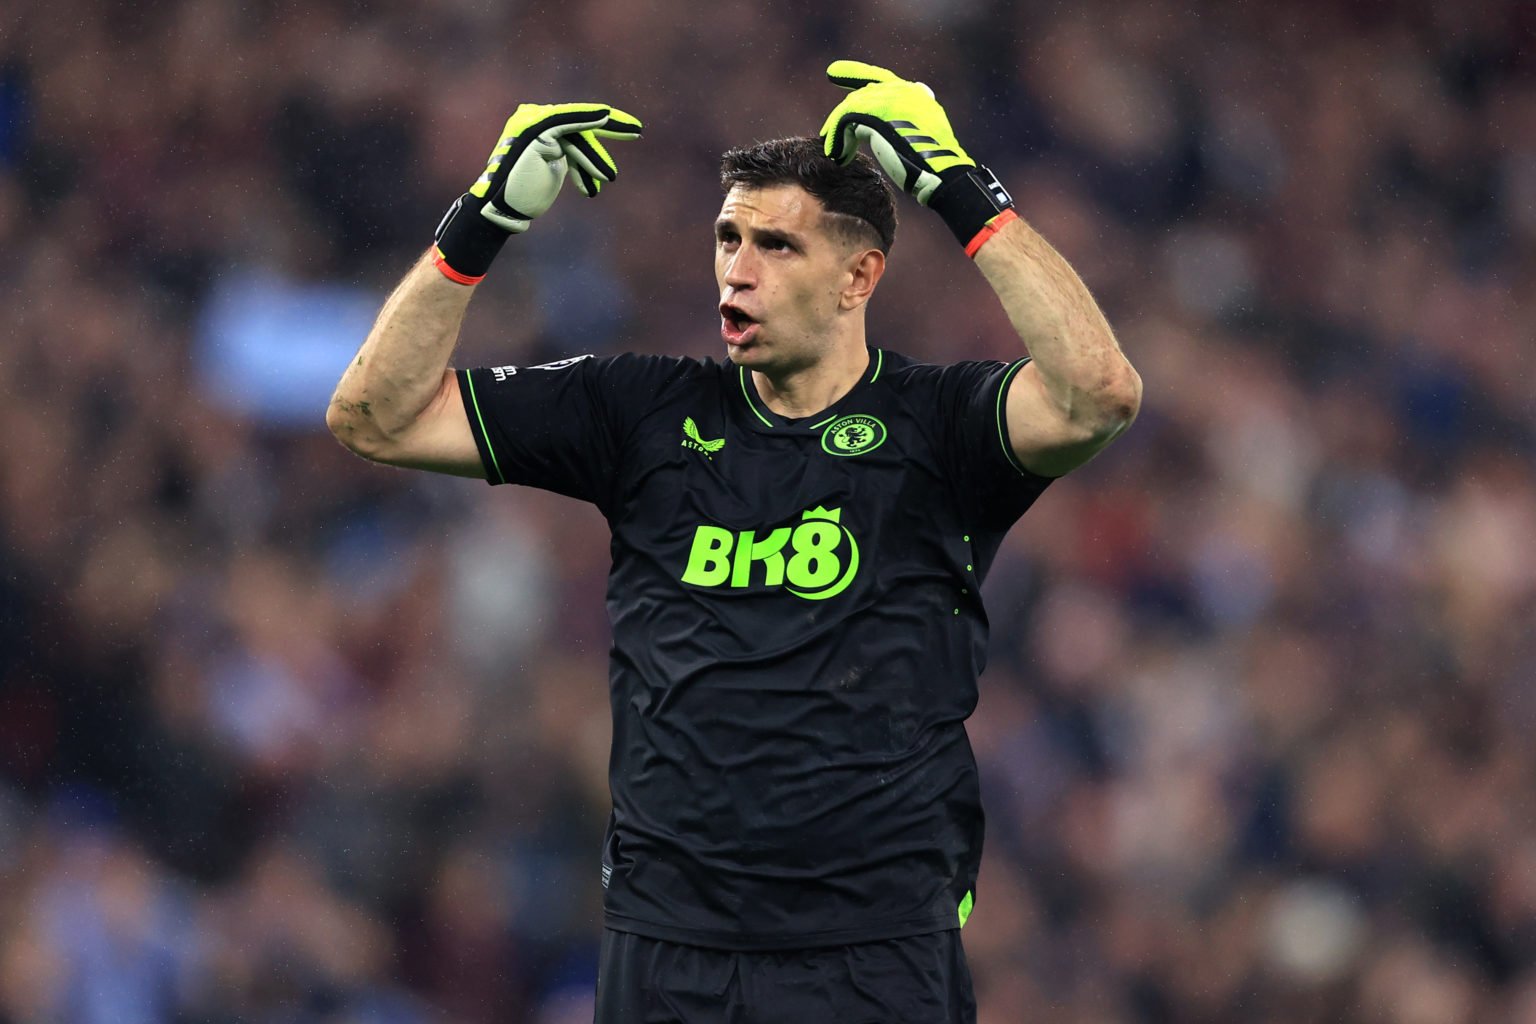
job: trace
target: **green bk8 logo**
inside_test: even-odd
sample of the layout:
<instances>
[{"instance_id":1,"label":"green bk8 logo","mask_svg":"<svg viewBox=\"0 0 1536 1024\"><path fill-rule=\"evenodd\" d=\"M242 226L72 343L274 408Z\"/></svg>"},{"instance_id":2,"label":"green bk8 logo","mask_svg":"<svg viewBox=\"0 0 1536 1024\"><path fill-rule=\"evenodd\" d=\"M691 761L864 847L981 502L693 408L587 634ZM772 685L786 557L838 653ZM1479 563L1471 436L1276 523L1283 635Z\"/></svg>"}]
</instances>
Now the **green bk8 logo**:
<instances>
[{"instance_id":1,"label":"green bk8 logo","mask_svg":"<svg viewBox=\"0 0 1536 1024\"><path fill-rule=\"evenodd\" d=\"M852 583L859 566L859 546L850 532L840 524L841 510L817 507L803 513L799 525L776 528L759 538L757 530L732 531L718 526L702 525L696 528L687 564L680 581L697 587L745 589L755 583L773 587L783 586L790 594L808 600L823 600L841 593Z\"/></svg>"}]
</instances>

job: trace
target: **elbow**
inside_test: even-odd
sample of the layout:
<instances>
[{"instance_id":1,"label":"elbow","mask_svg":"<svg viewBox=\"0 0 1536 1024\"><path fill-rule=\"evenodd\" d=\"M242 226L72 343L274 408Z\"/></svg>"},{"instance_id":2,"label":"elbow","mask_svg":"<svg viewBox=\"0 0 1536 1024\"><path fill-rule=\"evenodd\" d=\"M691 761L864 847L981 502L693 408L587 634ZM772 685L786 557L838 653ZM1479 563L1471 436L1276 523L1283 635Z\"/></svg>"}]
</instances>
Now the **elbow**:
<instances>
[{"instance_id":1,"label":"elbow","mask_svg":"<svg viewBox=\"0 0 1536 1024\"><path fill-rule=\"evenodd\" d=\"M1138 414L1141 406L1143 391L1143 383L1139 373L1127 362L1123 364L1123 369L1111 391L1111 406L1115 420L1119 424L1117 433L1129 427Z\"/></svg>"},{"instance_id":2,"label":"elbow","mask_svg":"<svg viewBox=\"0 0 1536 1024\"><path fill-rule=\"evenodd\" d=\"M350 434L353 429L353 424L339 397L333 396L325 414L325 421L327 428L336 440L345 446L350 447L348 443Z\"/></svg>"},{"instance_id":3,"label":"elbow","mask_svg":"<svg viewBox=\"0 0 1536 1024\"><path fill-rule=\"evenodd\" d=\"M338 393L332 399L327 409L325 418L326 426L337 441L351 452L371 461L383 461L386 451L385 439L372 420L372 412L367 401L350 401Z\"/></svg>"},{"instance_id":4,"label":"elbow","mask_svg":"<svg viewBox=\"0 0 1536 1024\"><path fill-rule=\"evenodd\" d=\"M1115 371L1107 376L1095 390L1090 433L1102 443L1107 443L1129 428L1140 410L1143 390L1142 380L1137 372L1128 362L1122 361Z\"/></svg>"}]
</instances>

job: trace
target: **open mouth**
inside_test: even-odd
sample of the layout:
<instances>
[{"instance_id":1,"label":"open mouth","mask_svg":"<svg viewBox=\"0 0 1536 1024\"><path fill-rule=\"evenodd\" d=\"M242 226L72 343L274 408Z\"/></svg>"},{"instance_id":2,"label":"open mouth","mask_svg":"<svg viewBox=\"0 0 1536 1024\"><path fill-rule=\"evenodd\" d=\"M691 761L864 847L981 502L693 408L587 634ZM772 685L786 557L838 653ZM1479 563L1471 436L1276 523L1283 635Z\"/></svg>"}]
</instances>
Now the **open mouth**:
<instances>
[{"instance_id":1,"label":"open mouth","mask_svg":"<svg viewBox=\"0 0 1536 1024\"><path fill-rule=\"evenodd\" d=\"M728 303L720 305L722 336L727 343L737 345L746 343L755 332L758 321L735 305Z\"/></svg>"}]
</instances>

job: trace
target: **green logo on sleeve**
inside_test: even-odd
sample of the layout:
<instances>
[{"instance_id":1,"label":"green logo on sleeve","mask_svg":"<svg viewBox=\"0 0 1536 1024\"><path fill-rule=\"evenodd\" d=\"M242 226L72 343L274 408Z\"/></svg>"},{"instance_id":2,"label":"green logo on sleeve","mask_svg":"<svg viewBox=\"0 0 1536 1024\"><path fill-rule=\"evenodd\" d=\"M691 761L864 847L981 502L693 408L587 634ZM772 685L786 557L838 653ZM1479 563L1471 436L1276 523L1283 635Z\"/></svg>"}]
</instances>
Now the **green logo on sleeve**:
<instances>
[{"instance_id":1,"label":"green logo on sleeve","mask_svg":"<svg viewBox=\"0 0 1536 1024\"><path fill-rule=\"evenodd\" d=\"M724 446L727 440L723 437L717 439L707 440L702 437L698 427L692 417L686 417L683 424L683 438L680 446L706 454L706 458L712 459L713 454L719 452Z\"/></svg>"},{"instance_id":2,"label":"green logo on sleeve","mask_svg":"<svg viewBox=\"0 0 1536 1024\"><path fill-rule=\"evenodd\" d=\"M860 455L878 448L886 440L887 432L885 426L879 419L866 415L850 415L839 418L827 426L821 437L822 448L829 454L846 457Z\"/></svg>"},{"instance_id":3,"label":"green logo on sleeve","mask_svg":"<svg viewBox=\"0 0 1536 1024\"><path fill-rule=\"evenodd\" d=\"M859 546L850 532L840 524L841 510L817 507L803 513L798 526L774 528L761 538L756 530L733 531L710 525L697 526L688 560L680 581L697 587L743 589L756 585L785 588L790 594L806 600L824 600L842 593L851 584L859 568Z\"/></svg>"}]
</instances>

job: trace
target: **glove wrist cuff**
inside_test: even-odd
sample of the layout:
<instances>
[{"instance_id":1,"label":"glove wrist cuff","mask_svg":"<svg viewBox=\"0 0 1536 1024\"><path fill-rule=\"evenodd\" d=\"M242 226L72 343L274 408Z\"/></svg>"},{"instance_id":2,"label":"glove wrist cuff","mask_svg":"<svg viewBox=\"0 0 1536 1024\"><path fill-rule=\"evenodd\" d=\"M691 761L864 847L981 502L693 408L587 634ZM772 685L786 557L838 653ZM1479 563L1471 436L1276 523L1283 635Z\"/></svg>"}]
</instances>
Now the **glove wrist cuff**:
<instances>
[{"instance_id":1,"label":"glove wrist cuff","mask_svg":"<svg viewBox=\"0 0 1536 1024\"><path fill-rule=\"evenodd\" d=\"M484 201L466 192L450 207L435 231L437 257L434 261L449 279L465 284L476 283L485 276L510 234L481 215L479 208Z\"/></svg>"},{"instance_id":2,"label":"glove wrist cuff","mask_svg":"<svg viewBox=\"0 0 1536 1024\"><path fill-rule=\"evenodd\" d=\"M974 254L973 243L993 219L1013 208L1013 198L984 164L950 170L929 200L928 206L942 218L960 243L970 254Z\"/></svg>"}]
</instances>

